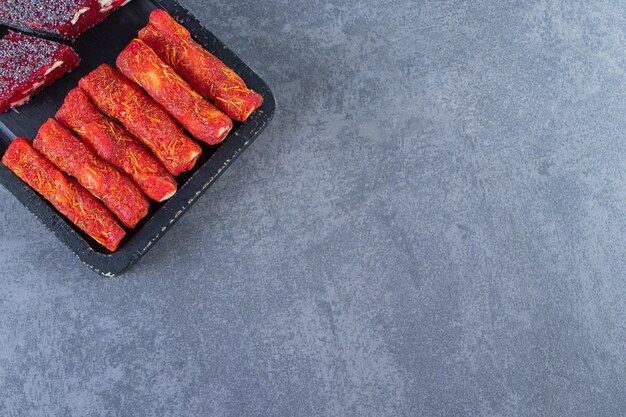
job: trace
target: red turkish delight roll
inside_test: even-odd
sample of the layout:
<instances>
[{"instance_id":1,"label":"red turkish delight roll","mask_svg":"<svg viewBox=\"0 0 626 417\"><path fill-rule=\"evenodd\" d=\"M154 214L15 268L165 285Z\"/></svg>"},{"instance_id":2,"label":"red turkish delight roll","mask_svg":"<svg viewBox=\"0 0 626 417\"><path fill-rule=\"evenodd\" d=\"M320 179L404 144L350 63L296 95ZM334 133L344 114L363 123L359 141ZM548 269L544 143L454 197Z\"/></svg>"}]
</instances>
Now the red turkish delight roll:
<instances>
[{"instance_id":1,"label":"red turkish delight roll","mask_svg":"<svg viewBox=\"0 0 626 417\"><path fill-rule=\"evenodd\" d=\"M17 33L10 33L0 40L0 113L28 102L31 97L64 75L78 67L81 58L68 46L51 41L37 38Z\"/></svg>"},{"instance_id":2,"label":"red turkish delight roll","mask_svg":"<svg viewBox=\"0 0 626 417\"><path fill-rule=\"evenodd\" d=\"M107 163L101 160L70 132L53 119L50 119L41 126L32 146L41 152L64 172L75 178L89 191L97 198L101 200L127 227L132 228L148 213L149 203L133 182Z\"/></svg>"},{"instance_id":3,"label":"red turkish delight roll","mask_svg":"<svg viewBox=\"0 0 626 417\"><path fill-rule=\"evenodd\" d=\"M17 138L9 146L2 159L3 164L53 205L64 216L98 242L111 251L115 251L125 234L124 231L106 208L78 183L61 172L57 167L31 146L30 140Z\"/></svg>"},{"instance_id":4,"label":"red turkish delight roll","mask_svg":"<svg viewBox=\"0 0 626 417\"><path fill-rule=\"evenodd\" d=\"M154 100L147 96L135 85L108 65L104 64L79 81L79 86L96 106L104 113L120 122L129 131L151 150L154 155L163 163L171 174L176 175L193 167L201 153L199 145L185 135L182 130L176 123Z\"/></svg>"},{"instance_id":5,"label":"red turkish delight roll","mask_svg":"<svg viewBox=\"0 0 626 417\"><path fill-rule=\"evenodd\" d=\"M184 127L196 138L212 145L219 143L224 139L232 127L232 120L197 93L169 66L162 61L142 40L135 39L120 53L116 61L117 67L124 75L138 84L156 101L162 106Z\"/></svg>"},{"instance_id":6,"label":"red turkish delight roll","mask_svg":"<svg viewBox=\"0 0 626 417\"><path fill-rule=\"evenodd\" d=\"M116 9L131 1L129 0L1 0L0 5L0 23L12 27L26 31L72 40L76 38L85 31L99 23L112 13Z\"/></svg>"},{"instance_id":7,"label":"red turkish delight roll","mask_svg":"<svg viewBox=\"0 0 626 417\"><path fill-rule=\"evenodd\" d=\"M91 103L83 91L78 88L75 88L68 93L63 104L56 114L56 119L72 130L82 139L84 143L100 157L129 176L147 197L159 202L166 200L176 192L177 185L174 179L162 164L157 160L127 131L112 120L102 115Z\"/></svg>"},{"instance_id":8,"label":"red turkish delight roll","mask_svg":"<svg viewBox=\"0 0 626 417\"><path fill-rule=\"evenodd\" d=\"M220 60L205 49L191 38L189 31L177 22L166 12L162 10L156 10L151 13L148 25L139 32L139 38L152 48L163 61L172 67L198 92L211 100L232 119L240 121L246 120L253 111L260 107L263 102L263 97L247 87L243 80Z\"/></svg>"}]
</instances>

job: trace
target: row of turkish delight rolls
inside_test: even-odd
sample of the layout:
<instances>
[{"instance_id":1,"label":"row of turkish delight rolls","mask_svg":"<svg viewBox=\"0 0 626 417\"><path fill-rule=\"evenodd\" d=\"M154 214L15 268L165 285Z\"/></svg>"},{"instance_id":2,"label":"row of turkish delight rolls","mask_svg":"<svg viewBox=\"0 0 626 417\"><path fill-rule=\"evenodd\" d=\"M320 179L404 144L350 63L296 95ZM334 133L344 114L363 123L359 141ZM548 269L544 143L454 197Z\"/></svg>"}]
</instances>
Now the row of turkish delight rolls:
<instances>
[{"instance_id":1,"label":"row of turkish delight rolls","mask_svg":"<svg viewBox=\"0 0 626 417\"><path fill-rule=\"evenodd\" d=\"M41 126L34 141L18 138L12 142L1 161L77 226L106 248L115 251L126 232L118 220L127 228L134 228L148 213L150 199L161 203L177 191L176 176L193 168L201 152L201 147L182 130L181 125L196 139L214 145L224 140L233 126L232 119L243 122L263 103L262 97L247 87L243 80L222 62L193 40L188 31L163 10L156 10L151 14L149 23L117 58L116 65L120 72L107 65L102 65L79 81L79 87L70 91L54 119L50 119Z\"/></svg>"}]
</instances>

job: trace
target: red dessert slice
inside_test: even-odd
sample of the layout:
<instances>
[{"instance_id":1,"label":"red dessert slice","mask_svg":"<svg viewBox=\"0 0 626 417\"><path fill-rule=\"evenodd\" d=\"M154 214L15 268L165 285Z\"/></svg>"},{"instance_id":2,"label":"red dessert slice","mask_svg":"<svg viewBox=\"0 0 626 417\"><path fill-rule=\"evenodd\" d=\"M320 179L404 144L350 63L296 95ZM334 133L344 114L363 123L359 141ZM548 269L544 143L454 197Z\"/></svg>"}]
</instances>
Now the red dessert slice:
<instances>
[{"instance_id":1,"label":"red dessert slice","mask_svg":"<svg viewBox=\"0 0 626 417\"><path fill-rule=\"evenodd\" d=\"M47 40L16 33L10 33L0 40L0 113L26 103L34 95L50 84L78 67L81 58L68 46Z\"/></svg>"},{"instance_id":2,"label":"red dessert slice","mask_svg":"<svg viewBox=\"0 0 626 417\"><path fill-rule=\"evenodd\" d=\"M130 0L8 0L1 0L0 5L0 23L12 27L71 40L76 38L85 31L99 23L118 8L129 2Z\"/></svg>"}]
</instances>

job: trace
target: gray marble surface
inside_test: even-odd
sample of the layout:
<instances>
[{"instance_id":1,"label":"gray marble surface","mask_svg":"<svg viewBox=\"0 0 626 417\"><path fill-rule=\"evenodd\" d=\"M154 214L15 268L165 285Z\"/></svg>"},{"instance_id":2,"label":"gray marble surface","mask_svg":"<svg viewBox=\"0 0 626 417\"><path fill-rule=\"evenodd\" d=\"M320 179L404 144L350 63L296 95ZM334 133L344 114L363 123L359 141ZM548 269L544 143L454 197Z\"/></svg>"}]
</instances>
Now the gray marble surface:
<instances>
[{"instance_id":1,"label":"gray marble surface","mask_svg":"<svg viewBox=\"0 0 626 417\"><path fill-rule=\"evenodd\" d=\"M626 8L622 1L428 1L388 0L338 1L275 0L255 2L225 0L181 1L269 82L277 96L278 108L273 124L136 267L119 279L105 279L90 272L3 188L0 195L0 416L612 416L626 415Z\"/></svg>"}]
</instances>

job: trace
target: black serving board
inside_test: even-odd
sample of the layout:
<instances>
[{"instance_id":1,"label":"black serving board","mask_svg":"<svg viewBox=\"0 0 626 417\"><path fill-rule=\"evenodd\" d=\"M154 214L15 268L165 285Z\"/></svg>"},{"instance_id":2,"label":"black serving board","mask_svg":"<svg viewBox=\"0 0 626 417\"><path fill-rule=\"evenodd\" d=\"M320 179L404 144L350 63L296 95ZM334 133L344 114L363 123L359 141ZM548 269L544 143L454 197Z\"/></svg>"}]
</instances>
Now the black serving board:
<instances>
[{"instance_id":1,"label":"black serving board","mask_svg":"<svg viewBox=\"0 0 626 417\"><path fill-rule=\"evenodd\" d=\"M118 10L98 26L86 32L72 44L82 61L78 69L64 77L38 94L27 104L17 109L0 115L0 154L4 154L9 144L18 136L33 139L42 123L54 116L69 90L77 86L78 80L104 62L115 67L115 58L148 22L149 14L155 9L160 8L167 11L190 31L194 39L219 58L244 79L248 86L263 96L264 104L243 123L237 122L226 140L218 145L212 147L198 141L204 152L193 170L177 177L179 189L173 197L164 203L152 204L149 214L135 229L127 230L127 234L116 252L110 252L82 232L4 166L0 164L0 183L14 195L88 266L104 276L116 276L128 269L153 246L198 198L233 162L261 132L272 118L275 108L274 98L266 83L183 7L173 0L134 0ZM7 28L0 28L0 34Z\"/></svg>"}]
</instances>

